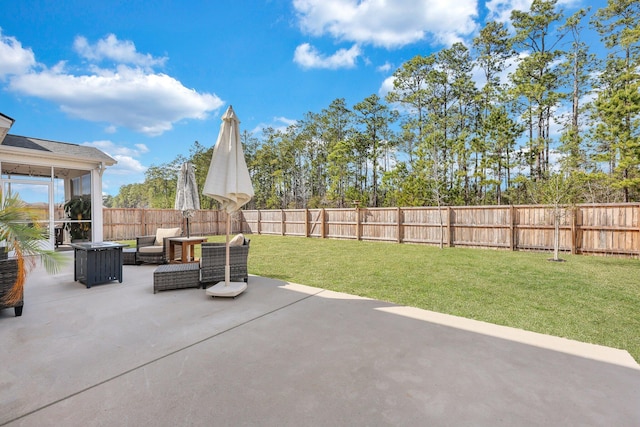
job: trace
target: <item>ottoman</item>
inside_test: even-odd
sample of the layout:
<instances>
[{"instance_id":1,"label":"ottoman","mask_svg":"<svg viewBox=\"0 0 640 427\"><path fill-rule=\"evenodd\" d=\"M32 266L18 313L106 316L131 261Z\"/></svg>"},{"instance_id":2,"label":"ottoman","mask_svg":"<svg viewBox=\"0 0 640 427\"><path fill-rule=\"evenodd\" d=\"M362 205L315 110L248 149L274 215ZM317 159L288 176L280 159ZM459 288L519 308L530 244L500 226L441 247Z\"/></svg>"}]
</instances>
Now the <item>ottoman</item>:
<instances>
[{"instance_id":1,"label":"ottoman","mask_svg":"<svg viewBox=\"0 0 640 427\"><path fill-rule=\"evenodd\" d=\"M158 291L179 289L188 288L200 288L199 275L200 275L198 263L185 263L183 264L167 264L159 266L154 272L154 294Z\"/></svg>"}]
</instances>

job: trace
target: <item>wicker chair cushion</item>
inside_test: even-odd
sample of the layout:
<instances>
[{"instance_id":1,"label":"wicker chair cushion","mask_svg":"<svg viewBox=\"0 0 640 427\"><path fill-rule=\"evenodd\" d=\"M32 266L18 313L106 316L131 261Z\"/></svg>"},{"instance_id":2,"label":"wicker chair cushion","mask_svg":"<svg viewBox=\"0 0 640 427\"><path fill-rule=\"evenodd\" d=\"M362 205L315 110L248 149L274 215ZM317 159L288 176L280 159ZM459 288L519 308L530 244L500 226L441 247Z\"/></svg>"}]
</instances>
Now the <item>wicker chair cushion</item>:
<instances>
[{"instance_id":1,"label":"wicker chair cushion","mask_svg":"<svg viewBox=\"0 0 640 427\"><path fill-rule=\"evenodd\" d=\"M234 237L234 238L230 240L229 245L230 246L241 246L244 244L245 240L244 236L243 234L239 234Z\"/></svg>"},{"instance_id":2,"label":"wicker chair cushion","mask_svg":"<svg viewBox=\"0 0 640 427\"><path fill-rule=\"evenodd\" d=\"M158 246L146 246L138 248L138 252L143 253L151 253L149 254L156 253L162 253L164 249L162 245Z\"/></svg>"},{"instance_id":3,"label":"wicker chair cushion","mask_svg":"<svg viewBox=\"0 0 640 427\"><path fill-rule=\"evenodd\" d=\"M156 231L156 238L154 246L158 246L162 247L163 243L165 237L177 237L181 235L181 228L158 228Z\"/></svg>"}]
</instances>

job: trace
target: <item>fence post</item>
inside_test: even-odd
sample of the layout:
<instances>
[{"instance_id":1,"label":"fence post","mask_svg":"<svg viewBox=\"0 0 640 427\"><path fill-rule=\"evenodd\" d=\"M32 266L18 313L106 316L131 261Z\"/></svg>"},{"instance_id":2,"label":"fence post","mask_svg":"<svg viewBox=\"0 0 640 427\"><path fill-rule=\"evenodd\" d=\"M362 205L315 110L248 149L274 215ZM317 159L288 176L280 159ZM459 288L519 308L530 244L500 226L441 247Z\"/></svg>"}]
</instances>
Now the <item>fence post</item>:
<instances>
[{"instance_id":1,"label":"fence post","mask_svg":"<svg viewBox=\"0 0 640 427\"><path fill-rule=\"evenodd\" d=\"M149 234L147 228L147 211L148 210L144 209L142 211L142 221L143 231L144 229L143 235L147 235Z\"/></svg>"},{"instance_id":2,"label":"fence post","mask_svg":"<svg viewBox=\"0 0 640 427\"><path fill-rule=\"evenodd\" d=\"M637 209L638 207L638 211L636 214L636 218L638 218L638 238L636 239L637 245L638 255L640 258L640 204L638 204Z\"/></svg>"},{"instance_id":3,"label":"fence post","mask_svg":"<svg viewBox=\"0 0 640 427\"><path fill-rule=\"evenodd\" d=\"M322 208L321 213L321 238L325 238L326 231L325 228L326 217L325 208Z\"/></svg>"},{"instance_id":4,"label":"fence post","mask_svg":"<svg viewBox=\"0 0 640 427\"><path fill-rule=\"evenodd\" d=\"M309 237L310 233L309 214L309 209L307 208L305 208L305 237Z\"/></svg>"},{"instance_id":5,"label":"fence post","mask_svg":"<svg viewBox=\"0 0 640 427\"><path fill-rule=\"evenodd\" d=\"M571 254L577 254L577 209L575 206L571 208Z\"/></svg>"},{"instance_id":6,"label":"fence post","mask_svg":"<svg viewBox=\"0 0 640 427\"><path fill-rule=\"evenodd\" d=\"M356 240L361 240L361 228L360 213L360 209L358 205L356 204L355 208L356 218Z\"/></svg>"},{"instance_id":7,"label":"fence post","mask_svg":"<svg viewBox=\"0 0 640 427\"><path fill-rule=\"evenodd\" d=\"M452 210L450 206L447 206L447 224L448 242L448 246L453 248L454 244L452 233L452 223L451 219L452 215L451 214Z\"/></svg>"},{"instance_id":8,"label":"fence post","mask_svg":"<svg viewBox=\"0 0 640 427\"><path fill-rule=\"evenodd\" d=\"M509 231L510 229L509 238L510 250L515 252L515 209L513 205L510 205L509 210Z\"/></svg>"},{"instance_id":9,"label":"fence post","mask_svg":"<svg viewBox=\"0 0 640 427\"><path fill-rule=\"evenodd\" d=\"M257 214L257 234L260 235L261 233L261 211L262 210L258 209Z\"/></svg>"},{"instance_id":10,"label":"fence post","mask_svg":"<svg viewBox=\"0 0 640 427\"><path fill-rule=\"evenodd\" d=\"M397 243L402 243L402 211L400 207L397 207Z\"/></svg>"},{"instance_id":11,"label":"fence post","mask_svg":"<svg viewBox=\"0 0 640 427\"><path fill-rule=\"evenodd\" d=\"M284 209L281 209L281 235L284 236L285 236L285 213Z\"/></svg>"}]
</instances>

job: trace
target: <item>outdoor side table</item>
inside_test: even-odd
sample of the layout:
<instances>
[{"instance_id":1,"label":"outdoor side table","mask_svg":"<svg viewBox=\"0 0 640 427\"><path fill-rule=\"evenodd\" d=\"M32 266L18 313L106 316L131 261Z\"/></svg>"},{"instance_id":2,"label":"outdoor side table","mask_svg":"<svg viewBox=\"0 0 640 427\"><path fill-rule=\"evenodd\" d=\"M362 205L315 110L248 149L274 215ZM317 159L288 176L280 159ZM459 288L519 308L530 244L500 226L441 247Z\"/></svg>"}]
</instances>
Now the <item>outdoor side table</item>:
<instances>
[{"instance_id":1,"label":"outdoor side table","mask_svg":"<svg viewBox=\"0 0 640 427\"><path fill-rule=\"evenodd\" d=\"M171 237L167 239L169 243L169 256L168 261L171 263L182 263L197 262L194 256L195 245L208 241L206 237ZM175 259L175 246L177 245L181 246L182 250L180 259Z\"/></svg>"},{"instance_id":2,"label":"outdoor side table","mask_svg":"<svg viewBox=\"0 0 640 427\"><path fill-rule=\"evenodd\" d=\"M122 249L128 245L108 242L84 242L82 243L71 243L70 246L74 248L74 280L83 283L88 288L95 284L99 284L117 280L122 284L123 258Z\"/></svg>"}]
</instances>

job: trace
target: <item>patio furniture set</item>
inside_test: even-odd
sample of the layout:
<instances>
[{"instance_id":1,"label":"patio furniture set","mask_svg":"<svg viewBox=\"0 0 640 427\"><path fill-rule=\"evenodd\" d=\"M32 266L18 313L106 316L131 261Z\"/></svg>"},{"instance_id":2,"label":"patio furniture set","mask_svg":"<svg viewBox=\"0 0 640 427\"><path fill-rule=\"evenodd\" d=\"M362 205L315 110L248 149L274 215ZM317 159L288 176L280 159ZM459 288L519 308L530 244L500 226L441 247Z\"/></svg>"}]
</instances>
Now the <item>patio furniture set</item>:
<instances>
[{"instance_id":1,"label":"patio furniture set","mask_svg":"<svg viewBox=\"0 0 640 427\"><path fill-rule=\"evenodd\" d=\"M189 288L205 288L210 285L224 280L224 271L226 256L226 244L206 242L206 238L198 237L182 237L180 228L163 229L159 228L154 235L136 237L136 248L127 248L123 250L123 265L138 265L144 263L161 264L154 272L154 293L159 291ZM240 233L230 243L230 257L231 279L248 282L247 262L249 249L249 241ZM201 255L200 260L195 260L193 252L196 244L201 244Z\"/></svg>"},{"instance_id":2,"label":"patio furniture set","mask_svg":"<svg viewBox=\"0 0 640 427\"><path fill-rule=\"evenodd\" d=\"M222 243L206 242L206 238L194 237L180 237L180 229L158 229L155 235L138 237L136 248L128 248L123 250L123 264L136 264L148 263L161 264L154 272L154 292L187 288L203 288L225 280L226 245ZM241 281L248 282L247 264L250 240L239 234L230 241L230 279L234 281ZM195 260L193 256L194 244L201 244L201 255L199 260Z\"/></svg>"},{"instance_id":3,"label":"patio furniture set","mask_svg":"<svg viewBox=\"0 0 640 427\"><path fill-rule=\"evenodd\" d=\"M203 288L225 280L225 270L226 248L225 243L202 242L201 247L201 256L199 262L171 263L160 265L154 272L154 293L159 291L189 288ZM248 257L250 240L244 240L241 245L230 245L230 280L248 282L247 261Z\"/></svg>"},{"instance_id":4,"label":"patio furniture set","mask_svg":"<svg viewBox=\"0 0 640 427\"><path fill-rule=\"evenodd\" d=\"M158 229L156 235L137 237L137 248L129 248L122 244L107 242L85 242L70 245L74 248L74 280L84 283L88 289L95 284L104 283L115 280L123 282L122 265L139 265L143 263L161 264L154 271L153 288L154 292L187 288L205 288L225 280L226 248L225 243L206 242L206 238L194 237L180 237L180 228L177 229ZM230 280L235 281L243 281L248 284L248 275L247 264L250 241L240 234L230 240ZM2 303L2 297L12 289L18 274L18 259L2 257L0 261L0 309L14 308L15 316L22 316L24 302L23 298L10 306ZM201 255L199 260L193 259L194 244L201 244Z\"/></svg>"}]
</instances>

